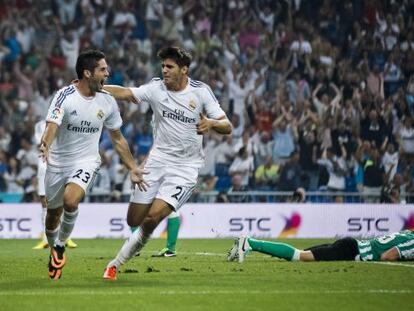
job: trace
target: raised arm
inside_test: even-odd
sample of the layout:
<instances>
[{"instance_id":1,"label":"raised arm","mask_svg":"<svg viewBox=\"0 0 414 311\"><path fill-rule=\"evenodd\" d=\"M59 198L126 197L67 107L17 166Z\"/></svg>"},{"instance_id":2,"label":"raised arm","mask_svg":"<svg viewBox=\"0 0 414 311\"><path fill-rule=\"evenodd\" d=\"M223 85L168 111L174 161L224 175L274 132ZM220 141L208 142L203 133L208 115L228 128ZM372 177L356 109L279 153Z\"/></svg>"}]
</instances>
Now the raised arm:
<instances>
[{"instance_id":1,"label":"raised arm","mask_svg":"<svg viewBox=\"0 0 414 311\"><path fill-rule=\"evenodd\" d=\"M332 89L334 89L335 93L335 97L334 98L331 102L331 105L338 105L342 97L342 93L340 89L332 82L329 84Z\"/></svg>"},{"instance_id":2,"label":"raised arm","mask_svg":"<svg viewBox=\"0 0 414 311\"><path fill-rule=\"evenodd\" d=\"M115 99L120 100L131 101L135 103L138 103L132 92L130 88L128 88L116 85L105 85L104 84L103 89L111 94Z\"/></svg>"}]
</instances>

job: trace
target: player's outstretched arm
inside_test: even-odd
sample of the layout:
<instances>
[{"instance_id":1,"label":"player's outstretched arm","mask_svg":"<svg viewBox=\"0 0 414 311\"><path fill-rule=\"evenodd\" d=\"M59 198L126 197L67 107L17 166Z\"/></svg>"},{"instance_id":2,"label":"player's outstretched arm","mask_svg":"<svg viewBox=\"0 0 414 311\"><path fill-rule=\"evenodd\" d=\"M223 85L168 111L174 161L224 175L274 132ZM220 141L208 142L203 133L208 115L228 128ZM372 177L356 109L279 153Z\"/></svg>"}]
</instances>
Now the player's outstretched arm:
<instances>
[{"instance_id":1,"label":"player's outstretched arm","mask_svg":"<svg viewBox=\"0 0 414 311\"><path fill-rule=\"evenodd\" d=\"M148 173L142 167L138 167L130 151L129 146L126 140L122 134L120 130L110 130L109 132L114 148L119 155L125 165L130 172L131 181L136 184L141 191L145 191L148 186L144 179L144 175Z\"/></svg>"},{"instance_id":2,"label":"player's outstretched arm","mask_svg":"<svg viewBox=\"0 0 414 311\"><path fill-rule=\"evenodd\" d=\"M134 96L130 88L128 88L116 85L105 85L104 84L103 89L111 94L115 99L120 100L131 101L135 103L139 103L138 102Z\"/></svg>"},{"instance_id":3,"label":"player's outstretched arm","mask_svg":"<svg viewBox=\"0 0 414 311\"><path fill-rule=\"evenodd\" d=\"M49 153L49 148L56 136L58 128L58 125L55 123L49 122L48 121L44 132L42 136L41 141L39 148L39 157L44 161L42 162L47 162Z\"/></svg>"},{"instance_id":4,"label":"player's outstretched arm","mask_svg":"<svg viewBox=\"0 0 414 311\"><path fill-rule=\"evenodd\" d=\"M385 252L381 255L380 261L398 261L400 258L400 254L397 248L395 247L392 248Z\"/></svg>"}]
</instances>

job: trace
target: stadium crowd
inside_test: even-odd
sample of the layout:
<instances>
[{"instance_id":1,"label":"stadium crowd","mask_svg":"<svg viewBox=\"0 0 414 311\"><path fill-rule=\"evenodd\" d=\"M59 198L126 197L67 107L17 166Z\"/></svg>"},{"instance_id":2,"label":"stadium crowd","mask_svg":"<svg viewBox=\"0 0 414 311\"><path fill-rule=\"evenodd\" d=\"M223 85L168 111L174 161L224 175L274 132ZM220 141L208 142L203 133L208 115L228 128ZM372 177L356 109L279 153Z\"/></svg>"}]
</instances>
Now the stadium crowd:
<instances>
[{"instance_id":1,"label":"stadium crowd","mask_svg":"<svg viewBox=\"0 0 414 311\"><path fill-rule=\"evenodd\" d=\"M218 200L248 201L248 196L228 197L224 193L250 190L273 191L293 191L300 187L308 191L351 192L364 194L365 201L379 200L396 203L413 200L414 184L414 0L348 0L340 1L318 0L310 1L232 0L228 1L190 0L105 1L101 0L0 0L0 192L21 194L24 201L36 201L36 170L38 159L34 130L36 122L44 118L51 98L58 89L75 78L74 67L79 51L94 48L104 51L111 69L111 75L107 83L128 86L144 84L160 74L156 53L160 47L172 44L182 46L193 54L190 77L208 83L233 123L233 136L223 137L209 133L205 140L206 165L202 170L199 191L219 190ZM112 148L108 133L104 133L100 143L103 165L92 190L92 194L112 194L92 200L121 200L131 191L127 171ZM152 144L151 113L148 106L119 102L124 125L122 131L140 162L147 154ZM339 202L344 198L338 194L335 199Z\"/></svg>"}]
</instances>

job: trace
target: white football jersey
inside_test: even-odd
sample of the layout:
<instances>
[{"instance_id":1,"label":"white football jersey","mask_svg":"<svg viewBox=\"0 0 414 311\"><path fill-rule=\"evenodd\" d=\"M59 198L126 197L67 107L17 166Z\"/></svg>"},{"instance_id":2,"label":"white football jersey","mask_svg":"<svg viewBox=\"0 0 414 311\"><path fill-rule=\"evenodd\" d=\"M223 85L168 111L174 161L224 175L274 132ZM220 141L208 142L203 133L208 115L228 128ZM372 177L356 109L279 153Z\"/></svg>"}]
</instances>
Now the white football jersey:
<instances>
[{"instance_id":1,"label":"white football jersey","mask_svg":"<svg viewBox=\"0 0 414 311\"><path fill-rule=\"evenodd\" d=\"M55 123L59 126L57 134L55 139L50 147L48 162L48 170L56 172L61 171L69 167L72 167L80 163L90 162L100 164L101 161L99 153L99 142L103 126L112 130L116 130L121 127L122 121L117 103L113 97L107 93L103 92L97 92L94 97L88 98L82 96L74 85L70 85L59 90L54 97L49 108L46 121Z\"/></svg>"},{"instance_id":2,"label":"white football jersey","mask_svg":"<svg viewBox=\"0 0 414 311\"><path fill-rule=\"evenodd\" d=\"M212 91L208 85L199 81L188 79L188 84L184 90L176 92L168 90L160 78L155 78L149 83L136 88L131 88L131 91L139 102L146 102L151 106L153 113L154 143L149 155L147 164L164 165L185 165L195 167L202 167L204 163L204 156L202 148L202 135L198 135L196 127L200 120L200 113L205 113L209 118L218 119L225 115Z\"/></svg>"}]
</instances>

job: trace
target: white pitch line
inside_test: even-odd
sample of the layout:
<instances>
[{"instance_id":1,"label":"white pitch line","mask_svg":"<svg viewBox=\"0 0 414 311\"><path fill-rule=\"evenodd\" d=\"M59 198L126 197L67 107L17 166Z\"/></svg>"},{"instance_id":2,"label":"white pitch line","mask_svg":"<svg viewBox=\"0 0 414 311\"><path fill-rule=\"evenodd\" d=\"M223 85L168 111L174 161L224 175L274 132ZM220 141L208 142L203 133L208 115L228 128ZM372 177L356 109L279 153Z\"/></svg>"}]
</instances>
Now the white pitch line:
<instances>
[{"instance_id":1,"label":"white pitch line","mask_svg":"<svg viewBox=\"0 0 414 311\"><path fill-rule=\"evenodd\" d=\"M375 289L377 290L323 290L319 291L313 290L273 290L269 291L253 290L250 291L246 290L224 290L212 291L208 290L204 291L160 291L159 294L164 295L296 295L300 294L309 295L333 295L337 294L341 295L348 294L388 294L392 295L397 294L399 295L404 294L413 294L412 290ZM84 291L69 291L56 293L56 291L43 291L36 290L28 292L12 291L0 292L0 297L13 296L37 296L42 295L51 296L62 295L66 296L79 295L85 296L98 295L135 295L133 296L150 294L153 292L138 290L140 291L135 291L129 290L125 291L113 290L92 291L88 290Z\"/></svg>"},{"instance_id":2,"label":"white pitch line","mask_svg":"<svg viewBox=\"0 0 414 311\"><path fill-rule=\"evenodd\" d=\"M368 263L384 265L396 266L407 267L414 268L414 264L408 264L393 262L389 262L381 261L383 262L373 261L368 261Z\"/></svg>"},{"instance_id":3,"label":"white pitch line","mask_svg":"<svg viewBox=\"0 0 414 311\"><path fill-rule=\"evenodd\" d=\"M370 263L388 265L406 267L414 268L414 264L407 264L395 262L391 262L365 261L355 261L355 263ZM228 255L225 253L220 253L200 252L179 252L180 255L189 255L208 256L214 256L225 257ZM149 251L143 251L143 253L153 253L155 252Z\"/></svg>"},{"instance_id":4,"label":"white pitch line","mask_svg":"<svg viewBox=\"0 0 414 311\"><path fill-rule=\"evenodd\" d=\"M224 253L219 253L201 252L178 252L179 255L190 255L207 256L215 256L226 257L226 254ZM154 254L154 252L152 251L140 251L143 253L149 253Z\"/></svg>"}]
</instances>

